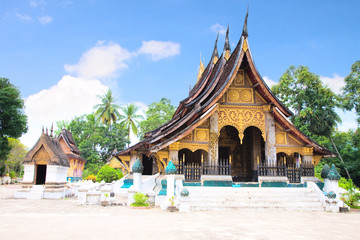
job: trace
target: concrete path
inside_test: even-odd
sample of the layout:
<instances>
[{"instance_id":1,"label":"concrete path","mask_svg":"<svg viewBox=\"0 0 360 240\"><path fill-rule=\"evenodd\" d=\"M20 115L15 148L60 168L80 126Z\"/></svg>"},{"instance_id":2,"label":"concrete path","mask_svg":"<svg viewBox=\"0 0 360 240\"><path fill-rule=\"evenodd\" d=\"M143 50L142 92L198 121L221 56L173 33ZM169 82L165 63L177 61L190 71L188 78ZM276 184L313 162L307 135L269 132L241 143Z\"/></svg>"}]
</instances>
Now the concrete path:
<instances>
[{"instance_id":1,"label":"concrete path","mask_svg":"<svg viewBox=\"0 0 360 240\"><path fill-rule=\"evenodd\" d=\"M157 208L146 210L136 210L121 206L102 207L98 206L76 206L76 199L58 200L28 200L6 199L0 201L0 240L9 239L13 240L18 239L87 239L150 239L177 239L181 240L192 239L219 239L223 240L230 239L328 239L360 239L360 213L355 213L339 214L341 213L283 211L265 210L238 210L194 212L188 213L178 213L162 212Z\"/></svg>"}]
</instances>

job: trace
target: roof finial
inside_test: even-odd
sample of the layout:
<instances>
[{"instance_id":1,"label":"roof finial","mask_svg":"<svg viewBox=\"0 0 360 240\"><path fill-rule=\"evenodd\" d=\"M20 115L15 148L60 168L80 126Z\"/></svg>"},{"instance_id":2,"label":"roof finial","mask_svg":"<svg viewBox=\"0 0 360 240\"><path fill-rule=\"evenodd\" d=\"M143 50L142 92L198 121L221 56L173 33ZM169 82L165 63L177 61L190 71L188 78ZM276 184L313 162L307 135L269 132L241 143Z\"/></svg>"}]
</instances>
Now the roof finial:
<instances>
[{"instance_id":1,"label":"roof finial","mask_svg":"<svg viewBox=\"0 0 360 240\"><path fill-rule=\"evenodd\" d=\"M46 127L46 135L48 135L48 127Z\"/></svg>"},{"instance_id":2,"label":"roof finial","mask_svg":"<svg viewBox=\"0 0 360 240\"><path fill-rule=\"evenodd\" d=\"M218 54L217 45L219 34L219 33L218 31L217 37L216 39L214 48L213 53L211 58L214 64L216 64L216 61L217 63L219 57Z\"/></svg>"},{"instance_id":3,"label":"roof finial","mask_svg":"<svg viewBox=\"0 0 360 240\"><path fill-rule=\"evenodd\" d=\"M53 137L53 121L52 124L50 132L50 136Z\"/></svg>"},{"instance_id":4,"label":"roof finial","mask_svg":"<svg viewBox=\"0 0 360 240\"><path fill-rule=\"evenodd\" d=\"M42 124L42 133L44 133L44 126Z\"/></svg>"},{"instance_id":5,"label":"roof finial","mask_svg":"<svg viewBox=\"0 0 360 240\"><path fill-rule=\"evenodd\" d=\"M224 50L225 54L224 55L225 59L228 60L230 58L231 52L229 41L229 25L228 23L228 28L227 28L225 41Z\"/></svg>"},{"instance_id":6,"label":"roof finial","mask_svg":"<svg viewBox=\"0 0 360 240\"><path fill-rule=\"evenodd\" d=\"M198 73L197 78L197 83L199 81L201 77L203 72L204 72L205 68L204 64L202 63L201 54L200 52L200 64Z\"/></svg>"},{"instance_id":7,"label":"roof finial","mask_svg":"<svg viewBox=\"0 0 360 240\"><path fill-rule=\"evenodd\" d=\"M249 9L249 5L247 8L247 12L246 14L244 23L243 28L242 37L243 35L245 39L246 38L248 37L247 25L247 21Z\"/></svg>"}]
</instances>

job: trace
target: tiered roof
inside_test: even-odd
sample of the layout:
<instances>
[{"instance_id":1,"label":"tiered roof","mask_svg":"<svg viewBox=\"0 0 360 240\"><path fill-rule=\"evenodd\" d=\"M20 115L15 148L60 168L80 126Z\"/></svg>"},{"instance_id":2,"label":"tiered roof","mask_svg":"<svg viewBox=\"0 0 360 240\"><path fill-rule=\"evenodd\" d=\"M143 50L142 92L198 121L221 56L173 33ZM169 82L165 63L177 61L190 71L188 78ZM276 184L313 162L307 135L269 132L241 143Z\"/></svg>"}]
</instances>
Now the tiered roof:
<instances>
[{"instance_id":1,"label":"tiered roof","mask_svg":"<svg viewBox=\"0 0 360 240\"><path fill-rule=\"evenodd\" d=\"M284 105L279 100L272 92L256 69L248 44L247 20L248 14L247 12L244 24L242 34L233 52L231 53L228 37L228 27L224 48L222 55L218 57L217 43L218 37L216 40L212 56L201 77L190 92L188 97L181 101L172 119L167 123L145 134L144 140L133 146L125 150L116 153L115 156L125 155L134 150L143 150L148 151L148 155L151 155L175 142L188 134L212 115L218 109L218 102L228 89L236 76L238 69L243 69L249 77L254 89L258 91L267 103L274 106L274 111L275 119L284 125L288 131L314 149L314 153L325 155L333 155L332 152L322 147L307 137L286 119L294 114Z\"/></svg>"}]
</instances>

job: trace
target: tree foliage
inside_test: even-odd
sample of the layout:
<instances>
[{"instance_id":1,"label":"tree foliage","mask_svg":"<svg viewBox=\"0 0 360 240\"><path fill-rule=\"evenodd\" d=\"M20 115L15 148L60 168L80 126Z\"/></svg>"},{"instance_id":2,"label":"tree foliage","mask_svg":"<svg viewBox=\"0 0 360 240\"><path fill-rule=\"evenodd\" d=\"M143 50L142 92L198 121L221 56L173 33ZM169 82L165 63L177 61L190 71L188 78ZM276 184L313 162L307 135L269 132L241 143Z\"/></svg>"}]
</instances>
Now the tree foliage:
<instances>
[{"instance_id":1,"label":"tree foliage","mask_svg":"<svg viewBox=\"0 0 360 240\"><path fill-rule=\"evenodd\" d=\"M8 141L9 141L9 145L11 148L10 152L7 157L7 159L3 162L1 167L2 171L0 169L0 176L4 174L8 174L12 171L13 172L18 176L20 176L22 171L22 162L24 161L27 150L25 146L17 139L9 138Z\"/></svg>"},{"instance_id":2,"label":"tree foliage","mask_svg":"<svg viewBox=\"0 0 360 240\"><path fill-rule=\"evenodd\" d=\"M108 165L104 165L99 171L96 177L96 179L99 183L100 182L103 180L108 183L110 183L119 179L123 177L122 172L119 171L113 168Z\"/></svg>"},{"instance_id":3,"label":"tree foliage","mask_svg":"<svg viewBox=\"0 0 360 240\"><path fill-rule=\"evenodd\" d=\"M122 106L121 108L122 114L120 114L120 123L127 129L128 133L128 141L130 144L130 135L131 131L136 135L138 135L138 129L139 121L143 120L143 116L139 114L138 115L139 108L133 104L128 104L130 105Z\"/></svg>"},{"instance_id":4,"label":"tree foliage","mask_svg":"<svg viewBox=\"0 0 360 240\"><path fill-rule=\"evenodd\" d=\"M356 61L351 67L351 71L349 75L345 78L345 87L342 89L343 105L345 109L350 110L355 109L356 112L358 116L357 120L359 125L360 123L360 61Z\"/></svg>"},{"instance_id":5,"label":"tree foliage","mask_svg":"<svg viewBox=\"0 0 360 240\"><path fill-rule=\"evenodd\" d=\"M294 116L290 119L299 129L316 140L322 136L330 137L334 128L341 120L335 110L338 105L338 96L328 87L323 85L318 75L310 72L308 67L302 66L295 68L294 66L290 66L288 70L282 75L278 84L273 86L272 90L276 95L286 106L294 111Z\"/></svg>"},{"instance_id":6,"label":"tree foliage","mask_svg":"<svg viewBox=\"0 0 360 240\"><path fill-rule=\"evenodd\" d=\"M24 112L24 102L20 95L19 90L15 86L10 83L9 79L0 77L0 161L5 160L11 149L10 144L9 146L8 138L19 138L22 134L27 132L27 118Z\"/></svg>"},{"instance_id":7,"label":"tree foliage","mask_svg":"<svg viewBox=\"0 0 360 240\"><path fill-rule=\"evenodd\" d=\"M145 133L155 129L166 123L171 120L176 108L172 105L170 100L166 98L162 98L159 102L155 102L149 105L149 107L147 111L146 112L146 119L140 123L140 127L141 137L143 138Z\"/></svg>"},{"instance_id":8,"label":"tree foliage","mask_svg":"<svg viewBox=\"0 0 360 240\"><path fill-rule=\"evenodd\" d=\"M105 164L106 160L110 155L114 149L120 150L124 149L127 142L126 139L126 131L121 124L117 123L113 123L112 127L105 125L103 125L96 120L95 114L82 115L84 116L76 117L67 123L63 121L57 122L58 131L59 133L59 127L64 128L71 130L74 140L78 147L81 152L81 156L87 160L86 167L91 167L92 164L99 165ZM98 167L94 166L92 167L95 169Z\"/></svg>"},{"instance_id":9,"label":"tree foliage","mask_svg":"<svg viewBox=\"0 0 360 240\"><path fill-rule=\"evenodd\" d=\"M96 109L95 115L100 122L100 119L102 123L106 125L112 125L112 123L116 123L117 119L120 115L118 111L118 109L121 107L115 104L116 99L112 94L112 93L110 89L108 89L108 91L103 95L97 97L101 99L101 103L94 106Z\"/></svg>"}]
</instances>

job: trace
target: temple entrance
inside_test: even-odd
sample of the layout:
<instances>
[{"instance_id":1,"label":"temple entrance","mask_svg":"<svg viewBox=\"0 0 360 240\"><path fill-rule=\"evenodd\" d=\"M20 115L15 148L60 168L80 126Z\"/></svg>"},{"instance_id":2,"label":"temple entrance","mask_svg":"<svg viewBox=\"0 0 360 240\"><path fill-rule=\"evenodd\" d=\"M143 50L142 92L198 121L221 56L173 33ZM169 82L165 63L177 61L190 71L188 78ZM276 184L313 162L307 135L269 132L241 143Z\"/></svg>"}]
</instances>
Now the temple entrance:
<instances>
[{"instance_id":1,"label":"temple entrance","mask_svg":"<svg viewBox=\"0 0 360 240\"><path fill-rule=\"evenodd\" d=\"M239 133L237 129L231 126L226 126L220 130L219 145L219 157L218 155L219 162L229 159L231 162L231 173L233 181L237 182L241 181L242 182L257 181L257 161L260 161L265 158L265 144L261 136L261 132L258 128L254 127L248 127L244 132L244 137L241 145L239 135Z\"/></svg>"},{"instance_id":2,"label":"temple entrance","mask_svg":"<svg viewBox=\"0 0 360 240\"><path fill-rule=\"evenodd\" d=\"M36 169L36 185L41 185L45 184L46 179L46 175L47 165L35 165L37 166Z\"/></svg>"},{"instance_id":3,"label":"temple entrance","mask_svg":"<svg viewBox=\"0 0 360 240\"><path fill-rule=\"evenodd\" d=\"M152 175L153 173L153 159L151 156L150 158L145 155L143 155L142 159L142 163L144 167L143 175Z\"/></svg>"},{"instance_id":4,"label":"temple entrance","mask_svg":"<svg viewBox=\"0 0 360 240\"><path fill-rule=\"evenodd\" d=\"M194 152L188 149L181 149L178 154L178 158L179 160L177 168L178 167L179 172L184 174L185 176L185 181L192 182L200 181L202 172L202 168L208 163L208 154L206 151L202 150L197 150Z\"/></svg>"}]
</instances>

